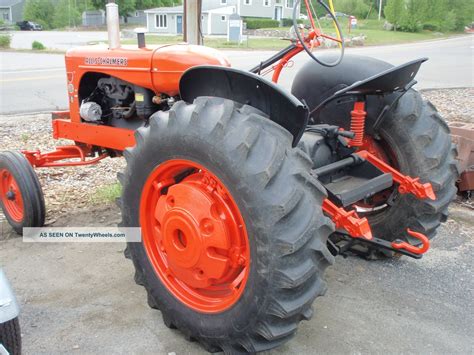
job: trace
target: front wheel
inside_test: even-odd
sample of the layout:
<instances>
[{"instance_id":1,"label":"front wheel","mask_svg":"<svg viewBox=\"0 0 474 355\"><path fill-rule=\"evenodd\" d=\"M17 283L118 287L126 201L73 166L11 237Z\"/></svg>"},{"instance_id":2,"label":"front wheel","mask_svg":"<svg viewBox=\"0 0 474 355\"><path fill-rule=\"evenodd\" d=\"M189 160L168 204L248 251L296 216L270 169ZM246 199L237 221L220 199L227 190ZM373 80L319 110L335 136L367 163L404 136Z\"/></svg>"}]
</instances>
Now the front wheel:
<instances>
[{"instance_id":1,"label":"front wheel","mask_svg":"<svg viewBox=\"0 0 474 355\"><path fill-rule=\"evenodd\" d=\"M19 321L18 317L8 321L0 324L0 353L2 353L2 346L7 352L7 354L14 355L21 355L21 334Z\"/></svg>"},{"instance_id":2,"label":"front wheel","mask_svg":"<svg viewBox=\"0 0 474 355\"><path fill-rule=\"evenodd\" d=\"M196 339L209 351L222 350L227 353L260 351L273 348L289 340L295 332L300 321L311 317L313 300L325 292L326 286L323 275L326 268L334 259L326 247L327 238L333 231L332 222L323 215L321 206L325 195L324 188L309 174L311 162L301 151L291 148L292 135L252 107L239 105L226 99L202 97L189 104L178 101L169 112L160 112L152 116L150 125L136 131L137 146L125 152L127 168L123 177L122 213L124 227L142 227L142 243L128 243L127 249L136 269L135 280L147 289L149 306L161 310L166 326L180 329L188 339Z\"/></svg>"},{"instance_id":3,"label":"front wheel","mask_svg":"<svg viewBox=\"0 0 474 355\"><path fill-rule=\"evenodd\" d=\"M34 170L26 158L21 153L13 151L0 152L0 206L7 220L15 232L22 235L24 227L41 227L44 225L46 212L44 198L40 183Z\"/></svg>"}]
</instances>

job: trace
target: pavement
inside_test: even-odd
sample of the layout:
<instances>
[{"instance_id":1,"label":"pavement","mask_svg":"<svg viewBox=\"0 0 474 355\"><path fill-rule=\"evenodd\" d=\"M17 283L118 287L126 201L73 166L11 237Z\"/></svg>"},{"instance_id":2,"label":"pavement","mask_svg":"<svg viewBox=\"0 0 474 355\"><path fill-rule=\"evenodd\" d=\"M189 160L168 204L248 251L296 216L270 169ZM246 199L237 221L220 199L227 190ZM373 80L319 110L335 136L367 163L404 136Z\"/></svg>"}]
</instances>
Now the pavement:
<instances>
[{"instance_id":1,"label":"pavement","mask_svg":"<svg viewBox=\"0 0 474 355\"><path fill-rule=\"evenodd\" d=\"M46 48L54 50L66 50L72 47L86 45L92 42L103 41L107 41L107 31L11 31L10 33L12 38L11 47L17 49L31 49L32 43L34 41L40 41Z\"/></svg>"},{"instance_id":2,"label":"pavement","mask_svg":"<svg viewBox=\"0 0 474 355\"><path fill-rule=\"evenodd\" d=\"M45 54L17 52L0 52L1 67L0 72L0 114L8 114L49 111L67 108L66 81L64 65L64 59L62 54ZM347 53L371 56L397 65L421 57L429 57L429 61L423 64L417 76L418 84L417 89L435 88L474 87L474 36L461 36L442 40L387 46L348 48ZM248 69L270 56L275 52L265 51L236 51L226 50L225 52L234 67ZM69 47L73 47L70 43L85 44L95 36L97 40L102 38L103 32L89 34L82 32L52 32L50 41ZM289 90L294 76L300 67L309 60L306 54L302 53L293 59L293 66L284 69L279 83L285 88ZM22 32L21 36L33 36L41 34L37 32ZM70 33L69 43L66 38ZM49 33L44 31L41 35ZM330 52L335 50L324 50Z\"/></svg>"},{"instance_id":3,"label":"pavement","mask_svg":"<svg viewBox=\"0 0 474 355\"><path fill-rule=\"evenodd\" d=\"M432 244L432 249L420 260L406 258L371 262L355 257L337 257L335 265L327 270L328 292L314 303L315 315L310 321L301 323L295 338L268 354L472 354L474 349L474 315L473 311L474 285L472 271L474 224L474 212L452 205L451 218L440 229ZM0 262L15 289L22 307L21 320L24 354L109 354L206 354L197 343L188 342L180 332L163 326L161 313L147 307L145 290L133 282L134 271L131 262L123 257L124 244L118 243L23 243L21 238L12 236L5 224L3 236L10 239L0 241ZM94 226L115 225L120 219L116 206L77 212L59 218L54 225L69 226L86 225Z\"/></svg>"}]
</instances>

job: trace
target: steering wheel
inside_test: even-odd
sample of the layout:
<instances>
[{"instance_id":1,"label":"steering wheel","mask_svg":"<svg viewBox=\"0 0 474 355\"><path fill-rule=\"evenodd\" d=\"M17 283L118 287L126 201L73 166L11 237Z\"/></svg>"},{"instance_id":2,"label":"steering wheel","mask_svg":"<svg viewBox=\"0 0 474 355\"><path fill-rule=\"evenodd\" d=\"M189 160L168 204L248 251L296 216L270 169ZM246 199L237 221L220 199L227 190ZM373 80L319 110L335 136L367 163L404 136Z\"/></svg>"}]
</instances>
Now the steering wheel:
<instances>
[{"instance_id":1,"label":"steering wheel","mask_svg":"<svg viewBox=\"0 0 474 355\"><path fill-rule=\"evenodd\" d=\"M321 0L317 0L320 5L322 6L332 19L335 24L340 35L340 39L324 34L323 32L316 13L314 13L317 22L319 26L319 29L315 23L312 12L312 6L309 0L305 0L305 3L310 24L309 32L306 36L304 33L304 28L299 28L297 21L297 11L302 0L296 0L293 9L293 24L295 33L302 46L309 56L318 63L327 67L333 67L338 65L342 60L344 55L345 45L340 25L335 16L328 6ZM337 42L340 49L340 53L336 60L332 62L326 62L316 57L313 53L313 49L321 44L320 39L322 38Z\"/></svg>"}]
</instances>

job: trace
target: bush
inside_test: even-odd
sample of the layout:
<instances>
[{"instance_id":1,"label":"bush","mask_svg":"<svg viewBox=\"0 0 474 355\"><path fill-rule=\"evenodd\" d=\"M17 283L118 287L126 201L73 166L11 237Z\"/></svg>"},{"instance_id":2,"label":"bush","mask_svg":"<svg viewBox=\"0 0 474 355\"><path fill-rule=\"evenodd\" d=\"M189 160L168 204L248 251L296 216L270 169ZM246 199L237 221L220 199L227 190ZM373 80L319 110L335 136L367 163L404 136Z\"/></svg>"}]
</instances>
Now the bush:
<instances>
[{"instance_id":1,"label":"bush","mask_svg":"<svg viewBox=\"0 0 474 355\"><path fill-rule=\"evenodd\" d=\"M32 49L35 50L42 50L46 49L46 48L42 43L38 41L34 41L32 44Z\"/></svg>"},{"instance_id":2,"label":"bush","mask_svg":"<svg viewBox=\"0 0 474 355\"><path fill-rule=\"evenodd\" d=\"M0 48L10 48L11 39L9 35L0 35Z\"/></svg>"},{"instance_id":3,"label":"bush","mask_svg":"<svg viewBox=\"0 0 474 355\"><path fill-rule=\"evenodd\" d=\"M282 19L282 26L284 27L288 27L293 26L293 19L289 18L284 18L286 19ZM302 19L298 19L297 22L298 24L302 24L304 21Z\"/></svg>"},{"instance_id":4,"label":"bush","mask_svg":"<svg viewBox=\"0 0 474 355\"><path fill-rule=\"evenodd\" d=\"M247 25L247 29L253 29L268 28L279 27L279 21L265 18L246 18L245 21Z\"/></svg>"}]
</instances>

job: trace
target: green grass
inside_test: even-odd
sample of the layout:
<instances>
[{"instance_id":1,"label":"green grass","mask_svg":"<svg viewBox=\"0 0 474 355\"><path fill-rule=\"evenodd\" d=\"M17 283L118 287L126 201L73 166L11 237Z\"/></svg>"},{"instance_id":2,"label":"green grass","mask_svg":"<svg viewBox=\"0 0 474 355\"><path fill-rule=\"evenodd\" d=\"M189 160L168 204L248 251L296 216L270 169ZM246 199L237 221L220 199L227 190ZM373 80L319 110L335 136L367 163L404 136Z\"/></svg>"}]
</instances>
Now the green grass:
<instances>
[{"instance_id":1,"label":"green grass","mask_svg":"<svg viewBox=\"0 0 474 355\"><path fill-rule=\"evenodd\" d=\"M91 196L91 202L96 204L107 203L114 203L117 198L121 196L122 188L119 183L114 183L114 184L103 186L97 189Z\"/></svg>"},{"instance_id":2,"label":"green grass","mask_svg":"<svg viewBox=\"0 0 474 355\"><path fill-rule=\"evenodd\" d=\"M342 19L338 19L344 37L348 38L363 35L367 36L365 44L368 45L378 45L404 43L434 39L455 35L457 33L445 33L441 34L437 32L428 31L424 31L416 33L412 33L396 31L387 31L383 29L383 25L384 21L372 20L373 19L363 20L358 20L358 29L351 29L349 34L348 19L344 18ZM333 24L331 20L320 20L321 26L324 32L331 35L335 35L336 32ZM278 30L289 30L289 27L279 27L271 29Z\"/></svg>"},{"instance_id":3,"label":"green grass","mask_svg":"<svg viewBox=\"0 0 474 355\"><path fill-rule=\"evenodd\" d=\"M383 30L383 21L371 20L359 20L359 26L349 34L348 29L347 19L341 19L340 24L345 37L357 36L363 34L367 36L365 45L386 45L444 38L455 35L460 33L447 33L441 34L436 32L426 31L415 33L389 31ZM280 39L276 37L256 38L249 35L249 39L241 44L229 42L224 38L206 37L204 40L204 45L215 48L223 49L262 50L278 50L288 46L289 41ZM149 34L146 37L147 44L153 45L183 43L183 36L161 36ZM41 50L15 49L1 48L0 44L0 51L39 52L56 54L66 52L63 50L55 50L47 49ZM335 30L331 21L320 20L324 32L331 35L335 35ZM136 39L126 39L121 41L124 44L136 45ZM273 29L288 31L291 27L278 27ZM101 42L91 42L87 44L96 44Z\"/></svg>"},{"instance_id":4,"label":"green grass","mask_svg":"<svg viewBox=\"0 0 474 355\"><path fill-rule=\"evenodd\" d=\"M20 138L23 143L27 143L29 141L30 137L30 135L26 133L22 133L20 137Z\"/></svg>"},{"instance_id":5,"label":"green grass","mask_svg":"<svg viewBox=\"0 0 474 355\"><path fill-rule=\"evenodd\" d=\"M223 49L243 49L264 50L266 49L271 50L285 48L289 42L276 38L254 38L250 37L248 41L244 41L241 45L235 42L229 42L224 38L220 38L206 37L204 40L204 45L209 47ZM146 43L151 45L168 44L180 43L183 42L182 36L168 36L146 35ZM137 43L135 39L128 39L121 42L124 44L135 44Z\"/></svg>"},{"instance_id":6,"label":"green grass","mask_svg":"<svg viewBox=\"0 0 474 355\"><path fill-rule=\"evenodd\" d=\"M385 45L411 42L442 38L456 34L450 33L440 34L436 32L426 31L415 33L389 31L383 30L383 21L371 20L359 20L358 29L352 29L349 34L347 19L341 19L340 23L344 36L348 38L361 35L367 36L365 45ZM225 38L221 38L205 37L204 44L210 47L224 49L274 50L277 50L286 47L289 42L275 37L262 38L258 38L250 36L249 39L241 44L227 42ZM168 36L146 35L147 44L153 45L179 43L183 41L182 36ZM330 20L321 20L321 25L324 32L331 35L335 35L335 30ZM123 41L124 44L136 44L136 39L128 39ZM290 27L279 27L270 29L288 31Z\"/></svg>"}]
</instances>

